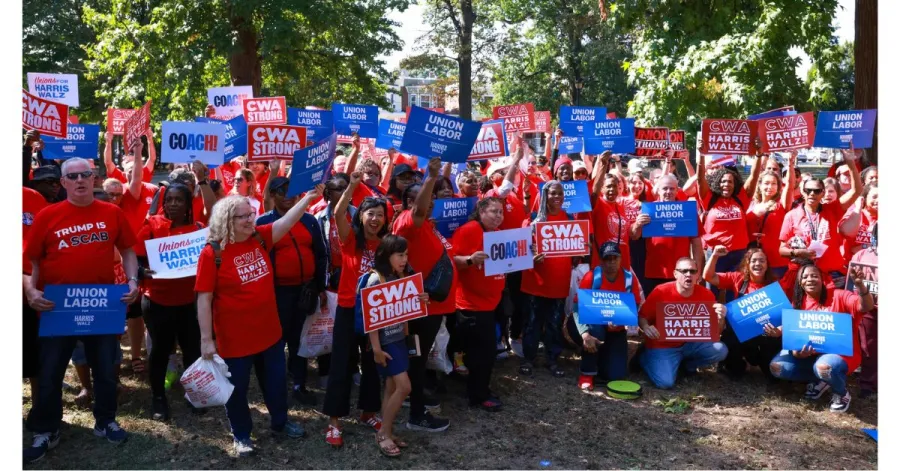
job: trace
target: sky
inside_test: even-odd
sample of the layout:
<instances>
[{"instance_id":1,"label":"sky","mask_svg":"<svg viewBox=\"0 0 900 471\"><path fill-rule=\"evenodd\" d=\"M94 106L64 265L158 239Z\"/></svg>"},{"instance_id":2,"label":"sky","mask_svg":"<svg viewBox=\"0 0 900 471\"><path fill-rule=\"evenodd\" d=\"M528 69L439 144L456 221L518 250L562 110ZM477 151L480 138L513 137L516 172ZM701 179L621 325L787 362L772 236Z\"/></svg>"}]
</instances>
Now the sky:
<instances>
[{"instance_id":1,"label":"sky","mask_svg":"<svg viewBox=\"0 0 900 471\"><path fill-rule=\"evenodd\" d=\"M406 11L402 12L395 11L389 14L389 18L401 24L394 29L404 44L403 50L395 52L386 58L386 64L389 71L397 68L401 59L414 54L415 40L429 30L422 21L423 7L417 3L411 5ZM837 29L836 33L841 42L854 40L854 24L855 0L839 0L835 22ZM798 75L805 78L810 65L808 56L800 50L791 50L793 56L800 56L803 61L798 68Z\"/></svg>"}]
</instances>

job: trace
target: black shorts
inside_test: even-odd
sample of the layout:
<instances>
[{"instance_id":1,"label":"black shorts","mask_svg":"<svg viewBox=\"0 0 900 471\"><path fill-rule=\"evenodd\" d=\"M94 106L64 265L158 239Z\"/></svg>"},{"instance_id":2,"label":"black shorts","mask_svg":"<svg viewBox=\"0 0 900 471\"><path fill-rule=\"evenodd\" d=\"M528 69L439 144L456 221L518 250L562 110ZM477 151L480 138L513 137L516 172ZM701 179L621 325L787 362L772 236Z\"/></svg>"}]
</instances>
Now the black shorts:
<instances>
[{"instance_id":1,"label":"black shorts","mask_svg":"<svg viewBox=\"0 0 900 471\"><path fill-rule=\"evenodd\" d=\"M39 318L37 312L30 307L27 303L23 303L23 378L30 378L38 376L39 370Z\"/></svg>"},{"instance_id":2,"label":"black shorts","mask_svg":"<svg viewBox=\"0 0 900 471\"><path fill-rule=\"evenodd\" d=\"M131 319L138 318L142 317L142 294L135 302L128 306L126 313L126 319Z\"/></svg>"}]
</instances>

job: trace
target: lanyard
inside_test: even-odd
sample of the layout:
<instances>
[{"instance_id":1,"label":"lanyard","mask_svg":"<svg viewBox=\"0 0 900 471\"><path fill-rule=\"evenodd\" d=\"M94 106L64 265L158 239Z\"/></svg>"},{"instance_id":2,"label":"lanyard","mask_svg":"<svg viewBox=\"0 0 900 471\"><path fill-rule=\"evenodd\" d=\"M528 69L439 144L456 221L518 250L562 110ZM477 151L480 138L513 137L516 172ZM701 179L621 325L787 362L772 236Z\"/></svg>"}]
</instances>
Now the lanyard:
<instances>
[{"instance_id":1,"label":"lanyard","mask_svg":"<svg viewBox=\"0 0 900 471\"><path fill-rule=\"evenodd\" d=\"M818 213L816 213L817 218L816 219L816 224L813 226L811 214L808 211L804 205L803 210L806 215L811 235L811 241L815 241L819 240L818 237L818 227L821 221L821 215Z\"/></svg>"}]
</instances>

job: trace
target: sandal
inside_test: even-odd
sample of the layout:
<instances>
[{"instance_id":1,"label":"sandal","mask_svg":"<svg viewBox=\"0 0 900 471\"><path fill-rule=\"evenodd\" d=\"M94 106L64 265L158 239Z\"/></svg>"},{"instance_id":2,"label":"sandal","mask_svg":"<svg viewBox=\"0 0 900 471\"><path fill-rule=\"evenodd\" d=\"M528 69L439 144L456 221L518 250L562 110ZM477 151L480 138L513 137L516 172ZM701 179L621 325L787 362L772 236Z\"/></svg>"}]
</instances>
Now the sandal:
<instances>
[{"instance_id":1,"label":"sandal","mask_svg":"<svg viewBox=\"0 0 900 471\"><path fill-rule=\"evenodd\" d=\"M140 375L144 373L145 369L144 363L141 358L136 358L131 360L132 370L135 375Z\"/></svg>"},{"instance_id":2,"label":"sandal","mask_svg":"<svg viewBox=\"0 0 900 471\"><path fill-rule=\"evenodd\" d=\"M376 440L380 451L384 456L391 457L400 457L401 451L397 444L393 441L391 437L388 437L380 433L376 434Z\"/></svg>"},{"instance_id":3,"label":"sandal","mask_svg":"<svg viewBox=\"0 0 900 471\"><path fill-rule=\"evenodd\" d=\"M533 366L529 363L525 363L520 366L518 370L519 374L526 376L532 376L533 370Z\"/></svg>"},{"instance_id":4,"label":"sandal","mask_svg":"<svg viewBox=\"0 0 900 471\"><path fill-rule=\"evenodd\" d=\"M408 447L408 444L404 441L395 435L391 437L394 442L398 448L403 449Z\"/></svg>"}]
</instances>

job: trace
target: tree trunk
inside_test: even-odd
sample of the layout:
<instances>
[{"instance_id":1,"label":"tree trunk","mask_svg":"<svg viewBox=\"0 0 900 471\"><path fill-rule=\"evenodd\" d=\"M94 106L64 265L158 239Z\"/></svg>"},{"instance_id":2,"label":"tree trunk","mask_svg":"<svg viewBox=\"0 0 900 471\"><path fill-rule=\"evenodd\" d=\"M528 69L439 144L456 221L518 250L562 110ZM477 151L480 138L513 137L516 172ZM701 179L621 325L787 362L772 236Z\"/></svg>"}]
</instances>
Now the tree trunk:
<instances>
[{"instance_id":1,"label":"tree trunk","mask_svg":"<svg viewBox=\"0 0 900 471\"><path fill-rule=\"evenodd\" d=\"M878 1L866 0L855 0L855 40L854 47L855 79L854 104L856 109L877 109L878 70L877 65L877 5ZM866 153L869 161L873 164L877 164L877 140L878 134L876 125L876 132L873 137L873 145Z\"/></svg>"},{"instance_id":2,"label":"tree trunk","mask_svg":"<svg viewBox=\"0 0 900 471\"><path fill-rule=\"evenodd\" d=\"M261 62L258 51L258 37L251 21L240 17L236 17L231 20L232 27L237 33L238 40L235 48L230 57L229 63L232 85L252 85L254 97L260 96L261 82Z\"/></svg>"},{"instance_id":3,"label":"tree trunk","mask_svg":"<svg viewBox=\"0 0 900 471\"><path fill-rule=\"evenodd\" d=\"M462 33L460 38L459 65L459 116L464 119L472 120L472 38L475 16L473 11L472 0L461 0L460 5L462 24Z\"/></svg>"}]
</instances>

